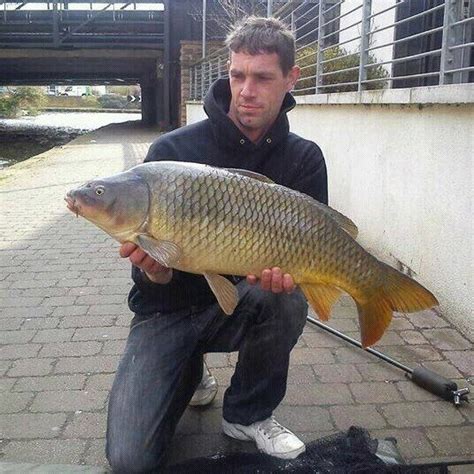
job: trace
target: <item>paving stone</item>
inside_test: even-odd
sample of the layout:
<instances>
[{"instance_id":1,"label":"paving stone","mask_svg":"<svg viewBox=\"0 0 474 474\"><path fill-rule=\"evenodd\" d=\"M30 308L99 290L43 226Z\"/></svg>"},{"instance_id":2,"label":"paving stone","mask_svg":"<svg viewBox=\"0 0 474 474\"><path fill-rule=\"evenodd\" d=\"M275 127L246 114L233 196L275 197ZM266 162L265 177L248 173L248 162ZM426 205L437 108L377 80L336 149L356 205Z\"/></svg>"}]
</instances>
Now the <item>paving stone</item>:
<instances>
[{"instance_id":1,"label":"paving stone","mask_svg":"<svg viewBox=\"0 0 474 474\"><path fill-rule=\"evenodd\" d=\"M107 295L102 294L78 296L75 304L84 305L97 305L120 304L125 304L127 300L127 296L124 292L122 295L111 294Z\"/></svg>"},{"instance_id":2,"label":"paving stone","mask_svg":"<svg viewBox=\"0 0 474 474\"><path fill-rule=\"evenodd\" d=\"M307 333L302 336L307 346L311 348L325 348L340 347L344 345L343 341L331 334L321 331L316 331Z\"/></svg>"},{"instance_id":3,"label":"paving stone","mask_svg":"<svg viewBox=\"0 0 474 474\"><path fill-rule=\"evenodd\" d=\"M213 375L216 379L220 387L225 387L229 385L230 383L231 377L233 376L235 369L234 367L229 367L225 368L216 368L212 369L212 373Z\"/></svg>"},{"instance_id":4,"label":"paving stone","mask_svg":"<svg viewBox=\"0 0 474 474\"><path fill-rule=\"evenodd\" d=\"M467 426L446 427L432 428L427 428L426 431L427 436L441 455L467 455L474 456L474 425Z\"/></svg>"},{"instance_id":5,"label":"paving stone","mask_svg":"<svg viewBox=\"0 0 474 474\"><path fill-rule=\"evenodd\" d=\"M449 328L443 328L441 329L434 329L424 330L423 333L433 346L443 350L456 350L472 349L472 344L468 340L461 336L457 330Z\"/></svg>"},{"instance_id":6,"label":"paving stone","mask_svg":"<svg viewBox=\"0 0 474 474\"><path fill-rule=\"evenodd\" d=\"M69 390L75 390L84 388L86 377L85 375L81 375L76 374L76 375L45 376L37 377L25 377L17 379L17 382L14 388L14 392L20 392L31 391L35 392L40 391Z\"/></svg>"},{"instance_id":7,"label":"paving stone","mask_svg":"<svg viewBox=\"0 0 474 474\"><path fill-rule=\"evenodd\" d=\"M125 277L125 276L122 278L91 278L89 281L89 285L92 286L104 287L107 286L125 286L129 289L131 285L129 276Z\"/></svg>"},{"instance_id":8,"label":"paving stone","mask_svg":"<svg viewBox=\"0 0 474 474\"><path fill-rule=\"evenodd\" d=\"M330 408L330 413L335 423L336 427L342 430L346 430L351 426L359 426L368 429L377 429L386 427L386 423L383 417L378 412L375 407L367 405L359 406L347 405L345 406L335 406Z\"/></svg>"},{"instance_id":9,"label":"paving stone","mask_svg":"<svg viewBox=\"0 0 474 474\"><path fill-rule=\"evenodd\" d=\"M28 357L35 357L42 346L38 344L13 344L11 345L5 345L0 348L0 359L16 359Z\"/></svg>"},{"instance_id":10,"label":"paving stone","mask_svg":"<svg viewBox=\"0 0 474 474\"><path fill-rule=\"evenodd\" d=\"M431 456L434 454L434 450L422 428L399 429L390 428L392 429L376 430L370 430L370 435L377 439L383 439L392 437L396 439L398 448L404 460L408 461L415 457L426 456Z\"/></svg>"},{"instance_id":11,"label":"paving stone","mask_svg":"<svg viewBox=\"0 0 474 474\"><path fill-rule=\"evenodd\" d=\"M81 411L98 410L104 408L105 402L108 395L108 391L76 390L59 390L55 391L39 392L30 408L31 412L63 412L81 410Z\"/></svg>"},{"instance_id":12,"label":"paving stone","mask_svg":"<svg viewBox=\"0 0 474 474\"><path fill-rule=\"evenodd\" d=\"M26 393L22 393L0 392L0 413L4 414L7 413L16 413L20 412L26 408L33 398L34 394L30 392Z\"/></svg>"},{"instance_id":13,"label":"paving stone","mask_svg":"<svg viewBox=\"0 0 474 474\"><path fill-rule=\"evenodd\" d=\"M337 364L333 365L313 365L312 367L317 379L322 382L361 382L362 378L356 367L354 365L346 364Z\"/></svg>"},{"instance_id":14,"label":"paving stone","mask_svg":"<svg viewBox=\"0 0 474 474\"><path fill-rule=\"evenodd\" d=\"M426 368L442 376L449 378L458 378L458 379L462 378L462 374L448 361L429 361L421 363L421 365Z\"/></svg>"},{"instance_id":15,"label":"paving stone","mask_svg":"<svg viewBox=\"0 0 474 474\"><path fill-rule=\"evenodd\" d=\"M311 348L297 348L292 350L290 358L290 364L301 365L326 364L331 364L335 362L334 356L329 349L321 348L323 349Z\"/></svg>"},{"instance_id":16,"label":"paving stone","mask_svg":"<svg viewBox=\"0 0 474 474\"><path fill-rule=\"evenodd\" d=\"M74 328L97 327L104 327L113 326L116 318L112 315L106 316L67 316L63 317L58 327L65 328Z\"/></svg>"},{"instance_id":17,"label":"paving stone","mask_svg":"<svg viewBox=\"0 0 474 474\"><path fill-rule=\"evenodd\" d=\"M406 343L414 345L427 344L428 344L428 340L425 338L421 332L413 330L407 330L399 332L401 337Z\"/></svg>"},{"instance_id":18,"label":"paving stone","mask_svg":"<svg viewBox=\"0 0 474 474\"><path fill-rule=\"evenodd\" d=\"M55 359L21 359L14 362L11 368L8 372L8 375L12 377L33 376L40 376L49 374L52 370L52 365Z\"/></svg>"},{"instance_id":19,"label":"paving stone","mask_svg":"<svg viewBox=\"0 0 474 474\"><path fill-rule=\"evenodd\" d=\"M33 337L37 331L33 330L11 330L7 331L0 331L0 344L20 344L29 342Z\"/></svg>"},{"instance_id":20,"label":"paving stone","mask_svg":"<svg viewBox=\"0 0 474 474\"><path fill-rule=\"evenodd\" d=\"M436 401L440 399L438 396L418 386L414 382L406 380L408 381L402 381L396 382L396 386L402 394L404 398L409 401L424 401L422 400L431 401L429 400Z\"/></svg>"},{"instance_id":21,"label":"paving stone","mask_svg":"<svg viewBox=\"0 0 474 474\"><path fill-rule=\"evenodd\" d=\"M99 294L99 289L101 288L97 287L81 286L83 287L74 288L70 288L68 291L68 295L77 296L88 295L95 294Z\"/></svg>"},{"instance_id":22,"label":"paving stone","mask_svg":"<svg viewBox=\"0 0 474 474\"><path fill-rule=\"evenodd\" d=\"M384 346L390 346L404 344L405 341L395 332L389 328L384 334L380 340L372 347L377 350L383 351Z\"/></svg>"},{"instance_id":23,"label":"paving stone","mask_svg":"<svg viewBox=\"0 0 474 474\"><path fill-rule=\"evenodd\" d=\"M443 352L444 356L458 369L464 374L468 376L474 376L474 349L469 351L449 351Z\"/></svg>"},{"instance_id":24,"label":"paving stone","mask_svg":"<svg viewBox=\"0 0 474 474\"><path fill-rule=\"evenodd\" d=\"M109 305L94 305L89 308L88 315L116 315L121 313L124 311L125 305L123 304L111 304Z\"/></svg>"},{"instance_id":25,"label":"paving stone","mask_svg":"<svg viewBox=\"0 0 474 474\"><path fill-rule=\"evenodd\" d=\"M99 356L87 357L83 356L81 357L69 357L60 359L56 365L54 371L56 374L63 373L109 373L115 371L119 360L117 356ZM80 344L86 344L85 342Z\"/></svg>"},{"instance_id":26,"label":"paving stone","mask_svg":"<svg viewBox=\"0 0 474 474\"><path fill-rule=\"evenodd\" d=\"M456 408L444 401L438 402L426 402L398 403L382 406L380 409L390 424L396 427L402 428L407 427L426 426L457 425L463 423L464 419L458 412Z\"/></svg>"},{"instance_id":27,"label":"paving stone","mask_svg":"<svg viewBox=\"0 0 474 474\"><path fill-rule=\"evenodd\" d=\"M356 318L331 318L328 324L328 326L339 331L344 333L351 332L359 333L359 327ZM335 335L331 337L336 337Z\"/></svg>"},{"instance_id":28,"label":"paving stone","mask_svg":"<svg viewBox=\"0 0 474 474\"><path fill-rule=\"evenodd\" d=\"M17 380L18 379L13 378L9 378L3 377L1 378L0 379L0 392L7 392L11 391L12 387L13 387Z\"/></svg>"},{"instance_id":29,"label":"paving stone","mask_svg":"<svg viewBox=\"0 0 474 474\"><path fill-rule=\"evenodd\" d=\"M40 297L6 297L0 299L0 306L4 308L14 307L34 307L38 306L42 302L44 298Z\"/></svg>"},{"instance_id":30,"label":"paving stone","mask_svg":"<svg viewBox=\"0 0 474 474\"><path fill-rule=\"evenodd\" d=\"M11 284L10 288L26 289L41 288L54 287L58 281L56 280L47 279L43 280L38 280L32 279L30 280L20 280L16 281Z\"/></svg>"},{"instance_id":31,"label":"paving stone","mask_svg":"<svg viewBox=\"0 0 474 474\"><path fill-rule=\"evenodd\" d=\"M59 323L59 318L51 317L47 317L43 318L33 318L35 319L29 318L25 319L23 324L22 329L26 330L31 329L49 329L56 328Z\"/></svg>"},{"instance_id":32,"label":"paving stone","mask_svg":"<svg viewBox=\"0 0 474 474\"><path fill-rule=\"evenodd\" d=\"M282 403L285 405L311 406L318 405L334 405L351 403L353 399L347 386L339 383L327 383L321 384L316 383L314 384L310 384L288 385L286 394Z\"/></svg>"},{"instance_id":33,"label":"paving stone","mask_svg":"<svg viewBox=\"0 0 474 474\"><path fill-rule=\"evenodd\" d=\"M67 342L49 343L44 345L39 354L38 357L65 357L70 356L74 357L85 356L90 356L98 354L102 350L102 345L100 342L92 341L85 341L81 342Z\"/></svg>"},{"instance_id":34,"label":"paving stone","mask_svg":"<svg viewBox=\"0 0 474 474\"><path fill-rule=\"evenodd\" d=\"M126 344L126 339L119 339L121 340L106 341L103 343L103 347L101 353L101 354L106 355L122 355L124 351Z\"/></svg>"},{"instance_id":35,"label":"paving stone","mask_svg":"<svg viewBox=\"0 0 474 474\"><path fill-rule=\"evenodd\" d=\"M1 326L2 330L7 331L20 329L25 319L21 318L3 318L1 321Z\"/></svg>"},{"instance_id":36,"label":"paving stone","mask_svg":"<svg viewBox=\"0 0 474 474\"><path fill-rule=\"evenodd\" d=\"M0 438L9 439L23 439L46 438L54 438L58 436L60 430L66 421L66 415L61 413L54 414L16 414L0 415Z\"/></svg>"},{"instance_id":37,"label":"paving stone","mask_svg":"<svg viewBox=\"0 0 474 474\"><path fill-rule=\"evenodd\" d=\"M362 383L353 383L349 384L349 388L355 398L356 402L364 404L365 403L391 403L404 400L403 399L393 384L382 382L364 382Z\"/></svg>"},{"instance_id":38,"label":"paving stone","mask_svg":"<svg viewBox=\"0 0 474 474\"><path fill-rule=\"evenodd\" d=\"M69 316L84 315L88 312L89 308L89 306L68 305L70 306L63 306L55 308L52 314L54 316L60 317L65 316Z\"/></svg>"},{"instance_id":39,"label":"paving stone","mask_svg":"<svg viewBox=\"0 0 474 474\"><path fill-rule=\"evenodd\" d=\"M301 365L299 366L291 366L289 367L287 384L291 385L296 384L310 384L316 382L316 378L312 369L311 366Z\"/></svg>"},{"instance_id":40,"label":"paving stone","mask_svg":"<svg viewBox=\"0 0 474 474\"><path fill-rule=\"evenodd\" d=\"M86 285L88 280L84 279L62 279L58 281L57 286L57 287L62 288L82 287Z\"/></svg>"},{"instance_id":41,"label":"paving stone","mask_svg":"<svg viewBox=\"0 0 474 474\"><path fill-rule=\"evenodd\" d=\"M14 307L9 308L4 310L4 317L11 317L34 318L43 318L46 316L50 315L53 309L49 307L43 307L39 306L31 307L24 307L26 306L20 307L19 305Z\"/></svg>"},{"instance_id":42,"label":"paving stone","mask_svg":"<svg viewBox=\"0 0 474 474\"><path fill-rule=\"evenodd\" d=\"M74 414L72 420L68 422L63 435L66 438L104 438L106 431L106 413L99 412L95 413L81 411Z\"/></svg>"},{"instance_id":43,"label":"paving stone","mask_svg":"<svg viewBox=\"0 0 474 474\"><path fill-rule=\"evenodd\" d=\"M46 329L38 331L33 340L33 342L42 343L46 343L53 342L58 343L64 341L70 341L74 333L74 329Z\"/></svg>"},{"instance_id":44,"label":"paving stone","mask_svg":"<svg viewBox=\"0 0 474 474\"><path fill-rule=\"evenodd\" d=\"M63 306L69 306L74 304L77 297L73 296L56 296L54 297L50 297L44 298L43 303L42 301L42 306L48 306L52 307Z\"/></svg>"},{"instance_id":45,"label":"paving stone","mask_svg":"<svg viewBox=\"0 0 474 474\"><path fill-rule=\"evenodd\" d=\"M337 362L345 364L360 363L366 363L371 361L373 357L367 352L361 349L354 347L342 347L335 350L335 354Z\"/></svg>"},{"instance_id":46,"label":"paving stone","mask_svg":"<svg viewBox=\"0 0 474 474\"><path fill-rule=\"evenodd\" d=\"M328 409L319 407L307 406L294 406L280 405L275 411L276 418L282 425L287 427L292 431L296 433L303 432L308 432L329 431L334 429L334 426L329 415Z\"/></svg>"},{"instance_id":47,"label":"paving stone","mask_svg":"<svg viewBox=\"0 0 474 474\"><path fill-rule=\"evenodd\" d=\"M129 332L128 328L117 327L113 326L106 327L102 327L82 328L76 329L72 341L85 341L98 340L102 341L122 339L126 339Z\"/></svg>"},{"instance_id":48,"label":"paving stone","mask_svg":"<svg viewBox=\"0 0 474 474\"><path fill-rule=\"evenodd\" d=\"M216 421L219 427L217 432L221 432L220 424L222 419L222 409L214 409L210 407L195 408L189 407L185 411L176 428L176 435L189 434L196 434L200 432L201 424L201 420L206 420L207 426L211 426L210 421L212 419ZM213 432L210 428L205 432Z\"/></svg>"},{"instance_id":49,"label":"paving stone","mask_svg":"<svg viewBox=\"0 0 474 474\"><path fill-rule=\"evenodd\" d=\"M27 462L47 464L47 465L64 463L65 464L79 464L86 447L86 441L76 439L72 440L58 439L52 439L48 440L13 441L4 449L4 457L1 459L7 461L21 460ZM69 472L64 469L63 473ZM31 473L37 471L27 471Z\"/></svg>"},{"instance_id":50,"label":"paving stone","mask_svg":"<svg viewBox=\"0 0 474 474\"><path fill-rule=\"evenodd\" d=\"M405 372L387 363L383 362L374 362L376 363L356 364L356 368L362 376L364 380L369 381L387 381L406 380Z\"/></svg>"},{"instance_id":51,"label":"paving stone","mask_svg":"<svg viewBox=\"0 0 474 474\"><path fill-rule=\"evenodd\" d=\"M401 362L414 362L416 363L421 360L425 361L432 360L440 360L442 357L439 351L428 345L404 345L402 346L389 346L385 347L383 352L390 357Z\"/></svg>"},{"instance_id":52,"label":"paving stone","mask_svg":"<svg viewBox=\"0 0 474 474\"><path fill-rule=\"evenodd\" d=\"M414 325L409 321L405 318L400 316L395 316L392 320L390 324L390 329L395 331L412 330L414 329Z\"/></svg>"},{"instance_id":53,"label":"paving stone","mask_svg":"<svg viewBox=\"0 0 474 474\"><path fill-rule=\"evenodd\" d=\"M115 374L96 374L88 377L86 382L85 389L88 390L110 390L112 386L113 381L115 377Z\"/></svg>"},{"instance_id":54,"label":"paving stone","mask_svg":"<svg viewBox=\"0 0 474 474\"><path fill-rule=\"evenodd\" d=\"M13 363L12 361L6 360L0 360L0 375L2 375L6 373L10 368Z\"/></svg>"},{"instance_id":55,"label":"paving stone","mask_svg":"<svg viewBox=\"0 0 474 474\"><path fill-rule=\"evenodd\" d=\"M447 322L433 311L432 310L428 310L415 313L411 313L407 315L409 320L415 327L420 328L429 328L446 327L450 325Z\"/></svg>"},{"instance_id":56,"label":"paving stone","mask_svg":"<svg viewBox=\"0 0 474 474\"><path fill-rule=\"evenodd\" d=\"M105 455L105 439L93 439L88 441L88 448L85 455L84 459L86 464L92 466L99 466L103 468L103 473L106 474L111 472L110 468Z\"/></svg>"},{"instance_id":57,"label":"paving stone","mask_svg":"<svg viewBox=\"0 0 474 474\"><path fill-rule=\"evenodd\" d=\"M130 313L126 313L128 314L122 314L118 315L118 316L115 323L118 326L122 326L129 327L132 319L132 314Z\"/></svg>"}]
</instances>

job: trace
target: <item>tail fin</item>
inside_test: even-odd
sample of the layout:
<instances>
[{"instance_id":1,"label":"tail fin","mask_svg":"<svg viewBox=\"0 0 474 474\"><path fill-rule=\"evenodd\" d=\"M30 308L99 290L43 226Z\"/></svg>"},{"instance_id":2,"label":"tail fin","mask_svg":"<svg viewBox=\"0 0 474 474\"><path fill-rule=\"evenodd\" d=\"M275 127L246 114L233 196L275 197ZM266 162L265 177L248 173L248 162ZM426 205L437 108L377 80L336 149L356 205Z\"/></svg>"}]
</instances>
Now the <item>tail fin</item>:
<instances>
[{"instance_id":1,"label":"tail fin","mask_svg":"<svg viewBox=\"0 0 474 474\"><path fill-rule=\"evenodd\" d=\"M366 347L376 343L381 337L392 319L393 311L402 312L414 312L430 308L439 304L433 294L416 281L398 271L386 264L380 262L385 273L385 283L364 302L362 299L356 300L358 310L362 345Z\"/></svg>"}]
</instances>

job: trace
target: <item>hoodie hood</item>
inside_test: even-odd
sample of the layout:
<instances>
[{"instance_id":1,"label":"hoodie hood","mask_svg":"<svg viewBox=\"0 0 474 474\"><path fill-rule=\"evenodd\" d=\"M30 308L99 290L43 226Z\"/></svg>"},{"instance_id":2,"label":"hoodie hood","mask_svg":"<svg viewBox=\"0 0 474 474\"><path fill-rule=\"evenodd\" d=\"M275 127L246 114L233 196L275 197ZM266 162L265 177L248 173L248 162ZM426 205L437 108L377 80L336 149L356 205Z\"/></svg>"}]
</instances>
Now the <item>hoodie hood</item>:
<instances>
[{"instance_id":1,"label":"hoodie hood","mask_svg":"<svg viewBox=\"0 0 474 474\"><path fill-rule=\"evenodd\" d=\"M254 143L245 136L227 115L230 106L231 94L229 79L218 79L211 86L204 100L204 109L209 118L214 135L220 146L248 152L263 151L274 147L288 136L289 130L289 125L286 113L294 108L296 103L292 95L288 93L284 98L280 112L277 118L272 126L257 144Z\"/></svg>"}]
</instances>

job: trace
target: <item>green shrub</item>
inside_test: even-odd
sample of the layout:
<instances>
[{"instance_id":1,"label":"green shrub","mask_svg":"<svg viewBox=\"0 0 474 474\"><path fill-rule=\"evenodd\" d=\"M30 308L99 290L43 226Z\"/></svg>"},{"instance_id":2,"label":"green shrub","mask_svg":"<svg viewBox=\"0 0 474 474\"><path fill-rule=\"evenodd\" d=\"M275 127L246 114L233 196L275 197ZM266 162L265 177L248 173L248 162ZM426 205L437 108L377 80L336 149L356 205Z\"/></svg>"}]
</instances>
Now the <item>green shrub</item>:
<instances>
[{"instance_id":1,"label":"green shrub","mask_svg":"<svg viewBox=\"0 0 474 474\"><path fill-rule=\"evenodd\" d=\"M11 118L17 117L25 113L28 115L35 115L39 114L41 109L46 103L46 98L43 92L38 87L20 86L12 91L0 97L0 116L3 116Z\"/></svg>"},{"instance_id":2,"label":"green shrub","mask_svg":"<svg viewBox=\"0 0 474 474\"><path fill-rule=\"evenodd\" d=\"M104 94L97 99L103 108L110 108L121 109L126 108L128 103L127 98L120 95L114 94Z\"/></svg>"},{"instance_id":3,"label":"green shrub","mask_svg":"<svg viewBox=\"0 0 474 474\"><path fill-rule=\"evenodd\" d=\"M343 48L336 45L324 51L324 61L329 60L334 60L327 63L323 64L323 72L325 73L341 71L341 72L322 77L322 84L326 86L335 85L332 87L325 87L320 90L324 93L357 91L357 84L349 85L337 85L344 83L353 82L357 83L359 75L359 64L360 56L359 52L349 53ZM318 50L317 46L308 46L298 51L296 57L296 63L302 68L301 77L295 87L295 91L305 89L304 93L310 94L315 92L310 88L315 88L316 84L316 80L315 76ZM375 66L367 69L367 79L382 79L382 80L365 84L365 89L383 89L387 83L386 79L389 75L383 66ZM369 54L368 59L368 64L375 64L377 60L373 55ZM357 68L349 71L342 71L342 70L351 68Z\"/></svg>"}]
</instances>

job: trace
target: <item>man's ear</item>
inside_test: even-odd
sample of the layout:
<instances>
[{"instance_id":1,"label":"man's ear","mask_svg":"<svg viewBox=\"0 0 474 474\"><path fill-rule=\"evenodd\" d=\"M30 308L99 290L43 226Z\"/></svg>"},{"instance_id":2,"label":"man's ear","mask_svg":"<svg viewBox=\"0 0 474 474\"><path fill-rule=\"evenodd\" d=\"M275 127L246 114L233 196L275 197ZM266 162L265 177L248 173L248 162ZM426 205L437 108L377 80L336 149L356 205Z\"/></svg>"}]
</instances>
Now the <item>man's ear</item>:
<instances>
[{"instance_id":1,"label":"man's ear","mask_svg":"<svg viewBox=\"0 0 474 474\"><path fill-rule=\"evenodd\" d=\"M294 87L300 76L301 71L299 66L296 65L292 67L288 73L287 80L288 78L287 85L287 92L291 91Z\"/></svg>"}]
</instances>

